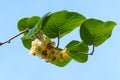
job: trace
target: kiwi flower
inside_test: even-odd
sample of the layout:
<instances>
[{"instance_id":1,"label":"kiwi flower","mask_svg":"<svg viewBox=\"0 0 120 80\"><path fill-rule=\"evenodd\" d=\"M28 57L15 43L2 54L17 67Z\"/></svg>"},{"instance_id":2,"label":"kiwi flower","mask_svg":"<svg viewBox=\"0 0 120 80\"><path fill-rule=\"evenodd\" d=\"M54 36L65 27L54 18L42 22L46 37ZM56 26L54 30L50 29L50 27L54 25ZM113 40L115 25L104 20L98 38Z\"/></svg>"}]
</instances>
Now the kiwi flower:
<instances>
[{"instance_id":1,"label":"kiwi flower","mask_svg":"<svg viewBox=\"0 0 120 80\"><path fill-rule=\"evenodd\" d=\"M49 39L46 39L42 41L38 40L40 39L35 39L34 42L33 40L31 45L33 46L30 48L30 54L36 56L38 56L45 59L47 62L51 62L56 60L56 59L60 61L65 61L65 60L69 59L67 48L66 48L62 50L58 48L55 48L54 45L56 44Z\"/></svg>"},{"instance_id":2,"label":"kiwi flower","mask_svg":"<svg viewBox=\"0 0 120 80\"><path fill-rule=\"evenodd\" d=\"M34 55L39 55L42 51L42 42L40 40L36 39L34 41L33 40L31 45L32 47L30 49L30 54L36 56Z\"/></svg>"}]
</instances>

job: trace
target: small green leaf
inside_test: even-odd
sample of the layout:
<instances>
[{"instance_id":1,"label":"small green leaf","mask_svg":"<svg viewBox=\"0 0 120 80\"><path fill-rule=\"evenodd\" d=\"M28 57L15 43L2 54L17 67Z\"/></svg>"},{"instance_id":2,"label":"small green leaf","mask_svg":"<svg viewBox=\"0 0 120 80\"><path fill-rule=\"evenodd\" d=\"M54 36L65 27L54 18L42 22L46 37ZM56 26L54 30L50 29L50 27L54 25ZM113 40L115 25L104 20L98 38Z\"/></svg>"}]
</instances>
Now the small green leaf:
<instances>
[{"instance_id":1,"label":"small green leaf","mask_svg":"<svg viewBox=\"0 0 120 80\"><path fill-rule=\"evenodd\" d=\"M35 31L37 26L36 27L37 24L27 33L26 38L28 38L32 36L32 35Z\"/></svg>"},{"instance_id":2,"label":"small green leaf","mask_svg":"<svg viewBox=\"0 0 120 80\"><path fill-rule=\"evenodd\" d=\"M80 42L78 41L74 40L70 42L66 47L69 51L69 55L70 57L78 62L83 63L87 61L88 59L88 53L87 55L88 51L88 46L83 43L84 42ZM81 52L83 53L80 53ZM83 54L84 53L86 54Z\"/></svg>"},{"instance_id":3,"label":"small green leaf","mask_svg":"<svg viewBox=\"0 0 120 80\"><path fill-rule=\"evenodd\" d=\"M40 27L37 27L40 29L45 18L49 16L51 12L49 12L47 13L43 16L38 24Z\"/></svg>"},{"instance_id":4,"label":"small green leaf","mask_svg":"<svg viewBox=\"0 0 120 80\"><path fill-rule=\"evenodd\" d=\"M30 26L30 29L34 27L39 21L41 18L38 16L34 16L29 19L28 20L28 26Z\"/></svg>"},{"instance_id":5,"label":"small green leaf","mask_svg":"<svg viewBox=\"0 0 120 80\"><path fill-rule=\"evenodd\" d=\"M26 29L27 28L31 29L32 28L33 28L35 24L39 21L40 17L36 16L34 16L30 18L23 18L19 20L17 26L18 26L18 30L21 31Z\"/></svg>"},{"instance_id":6,"label":"small green leaf","mask_svg":"<svg viewBox=\"0 0 120 80\"><path fill-rule=\"evenodd\" d=\"M88 45L92 45L94 42L94 46L96 46L96 47L100 45L111 36L113 28L116 26L116 23L111 21L104 22L99 20L93 19L89 19L87 20L83 23L82 24L80 30L80 36L84 43L86 43Z\"/></svg>"},{"instance_id":7,"label":"small green leaf","mask_svg":"<svg viewBox=\"0 0 120 80\"><path fill-rule=\"evenodd\" d=\"M26 29L27 27L28 29L27 22L29 18L23 18L19 21L18 22L17 26L18 24L18 30L21 31Z\"/></svg>"},{"instance_id":8,"label":"small green leaf","mask_svg":"<svg viewBox=\"0 0 120 80\"><path fill-rule=\"evenodd\" d=\"M86 20L86 18L82 15L78 13L74 12L69 12L65 10L61 11L53 13L45 18L43 21L41 28L42 32L47 36L50 38L54 38L58 37L58 34L61 38L62 37L67 34L69 33L76 28L81 25L82 22Z\"/></svg>"},{"instance_id":9,"label":"small green leaf","mask_svg":"<svg viewBox=\"0 0 120 80\"><path fill-rule=\"evenodd\" d=\"M28 33L26 37L28 38L29 37L34 34L37 30L39 30L44 19L46 17L51 13L49 12L47 13L40 19L39 20L34 26Z\"/></svg>"},{"instance_id":10,"label":"small green leaf","mask_svg":"<svg viewBox=\"0 0 120 80\"><path fill-rule=\"evenodd\" d=\"M23 36L21 39L23 44L25 48L30 49L31 48L31 44L34 39L33 37L26 38L26 36Z\"/></svg>"}]
</instances>

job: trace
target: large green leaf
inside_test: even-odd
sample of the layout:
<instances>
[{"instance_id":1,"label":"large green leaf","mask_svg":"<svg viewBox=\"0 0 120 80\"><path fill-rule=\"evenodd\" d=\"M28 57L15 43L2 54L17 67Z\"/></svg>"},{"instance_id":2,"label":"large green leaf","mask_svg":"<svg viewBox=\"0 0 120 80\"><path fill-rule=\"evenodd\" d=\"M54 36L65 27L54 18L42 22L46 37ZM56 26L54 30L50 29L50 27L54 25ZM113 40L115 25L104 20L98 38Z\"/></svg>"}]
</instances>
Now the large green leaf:
<instances>
[{"instance_id":1,"label":"large green leaf","mask_svg":"<svg viewBox=\"0 0 120 80\"><path fill-rule=\"evenodd\" d=\"M59 59L55 59L57 60L50 62L53 64L60 67L63 67L68 64L71 60L71 59L66 60L64 61L60 61Z\"/></svg>"},{"instance_id":2,"label":"large green leaf","mask_svg":"<svg viewBox=\"0 0 120 80\"><path fill-rule=\"evenodd\" d=\"M23 18L19 20L17 26L18 26L18 30L21 31L26 29L27 28L31 29L32 28L35 26L38 21L39 21L40 17L36 16L34 16L30 18Z\"/></svg>"},{"instance_id":3,"label":"large green leaf","mask_svg":"<svg viewBox=\"0 0 120 80\"><path fill-rule=\"evenodd\" d=\"M80 34L81 38L85 44L86 43L88 45L92 45L94 42L94 46L96 46L96 47L100 45L111 36L113 28L116 26L116 23L111 21L104 22L99 20L93 19L89 19L87 20L83 23L82 24L80 30Z\"/></svg>"},{"instance_id":4,"label":"large green leaf","mask_svg":"<svg viewBox=\"0 0 120 80\"><path fill-rule=\"evenodd\" d=\"M69 12L65 10L64 10L62 11L61 11L53 13L49 16L45 18L42 24L41 31L42 29L42 32L50 38L54 38L58 37L58 34L61 38L62 37L67 34L69 33L77 27L81 25L82 22L86 20L86 18L82 15L78 13L74 12Z\"/></svg>"},{"instance_id":5,"label":"large green leaf","mask_svg":"<svg viewBox=\"0 0 120 80\"><path fill-rule=\"evenodd\" d=\"M84 42L80 42L78 41L74 40L72 41L66 46L69 51L69 56L73 59L81 63L83 63L87 61L88 59L88 46L83 43Z\"/></svg>"},{"instance_id":6,"label":"large green leaf","mask_svg":"<svg viewBox=\"0 0 120 80\"><path fill-rule=\"evenodd\" d=\"M26 36L23 36L21 39L23 44L25 48L30 49L31 48L31 44L34 39L33 37L26 38Z\"/></svg>"},{"instance_id":7,"label":"large green leaf","mask_svg":"<svg viewBox=\"0 0 120 80\"><path fill-rule=\"evenodd\" d=\"M61 58L56 57L55 61L51 61L51 63L57 66L62 67L63 67L68 64L71 60L71 58L70 57L64 60L59 59ZM58 50L64 50L59 48L58 48Z\"/></svg>"}]
</instances>

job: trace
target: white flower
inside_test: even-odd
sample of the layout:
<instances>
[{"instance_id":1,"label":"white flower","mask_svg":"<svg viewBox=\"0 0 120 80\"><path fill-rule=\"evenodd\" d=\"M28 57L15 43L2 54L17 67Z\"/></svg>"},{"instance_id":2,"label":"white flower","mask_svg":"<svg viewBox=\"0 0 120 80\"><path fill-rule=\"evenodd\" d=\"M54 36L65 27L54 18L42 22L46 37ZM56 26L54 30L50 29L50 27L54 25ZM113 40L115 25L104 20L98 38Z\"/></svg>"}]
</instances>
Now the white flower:
<instances>
[{"instance_id":1,"label":"white flower","mask_svg":"<svg viewBox=\"0 0 120 80\"><path fill-rule=\"evenodd\" d=\"M43 42L38 39L34 39L36 40L32 41L32 45L41 46L42 43Z\"/></svg>"},{"instance_id":2,"label":"white flower","mask_svg":"<svg viewBox=\"0 0 120 80\"><path fill-rule=\"evenodd\" d=\"M41 53L42 47L42 42L40 40L36 39L34 41L33 40L31 45L32 47L30 49L30 55L39 55L37 54Z\"/></svg>"}]
</instances>

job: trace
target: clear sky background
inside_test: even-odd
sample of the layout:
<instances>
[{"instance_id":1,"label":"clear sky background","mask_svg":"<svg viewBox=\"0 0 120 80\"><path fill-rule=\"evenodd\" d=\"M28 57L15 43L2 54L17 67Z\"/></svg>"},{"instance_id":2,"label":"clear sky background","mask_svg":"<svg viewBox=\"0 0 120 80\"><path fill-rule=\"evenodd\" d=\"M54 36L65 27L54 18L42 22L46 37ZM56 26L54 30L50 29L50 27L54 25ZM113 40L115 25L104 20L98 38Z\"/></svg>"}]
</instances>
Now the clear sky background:
<instances>
[{"instance_id":1,"label":"clear sky background","mask_svg":"<svg viewBox=\"0 0 120 80\"><path fill-rule=\"evenodd\" d=\"M99 19L104 21L111 20L117 22L117 26L114 29L111 38L109 39L104 43L100 46L96 48L93 56L89 56L89 58L87 62L82 64L75 61L71 61L67 66L61 68L46 62L44 60L37 57L31 56L29 55L29 51L23 47L22 42L21 44L20 38L21 36L11 41L11 43L0 46L0 80L120 80L120 30L119 25L120 27L120 0L1 0L0 3L0 41L3 41L18 33L17 27L17 23L19 19L26 17L29 17L37 15L38 16L42 16L49 11L54 12L62 10L65 10L77 12L82 14L88 18L94 18ZM76 30L62 39L61 38L61 42L60 46L63 48L67 43L73 39L78 40L80 40L79 33L79 29L76 29Z\"/></svg>"}]
</instances>

